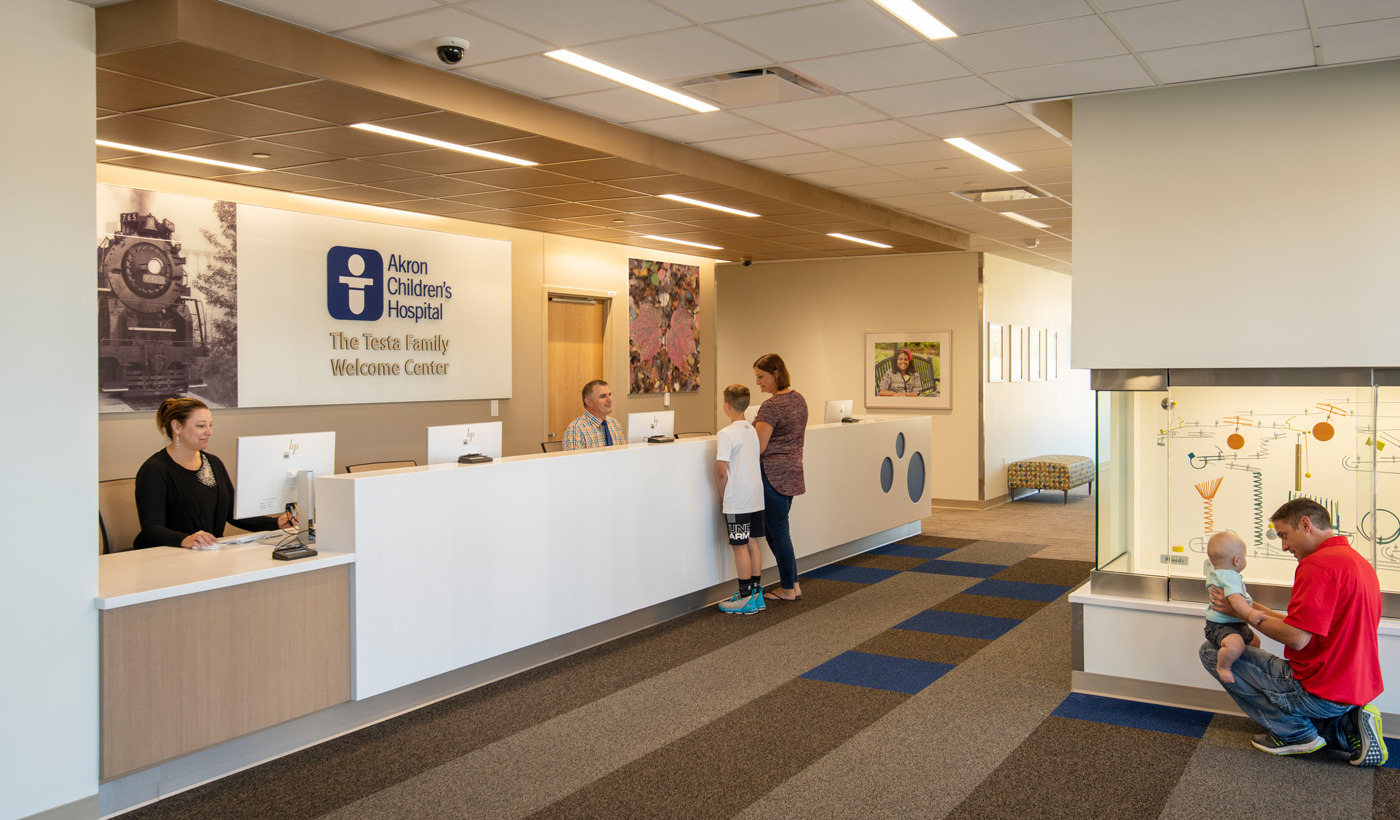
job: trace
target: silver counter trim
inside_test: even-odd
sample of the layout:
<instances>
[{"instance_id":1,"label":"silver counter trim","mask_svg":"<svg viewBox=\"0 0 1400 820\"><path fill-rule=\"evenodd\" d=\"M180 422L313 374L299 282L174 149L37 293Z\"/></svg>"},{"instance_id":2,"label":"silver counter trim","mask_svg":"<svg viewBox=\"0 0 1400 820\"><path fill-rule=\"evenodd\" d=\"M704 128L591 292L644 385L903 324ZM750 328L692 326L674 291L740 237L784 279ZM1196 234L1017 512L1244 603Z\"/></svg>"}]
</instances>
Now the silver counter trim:
<instances>
[{"instance_id":1,"label":"silver counter trim","mask_svg":"<svg viewBox=\"0 0 1400 820\"><path fill-rule=\"evenodd\" d=\"M1203 578L1173 578L1093 569L1090 574L1090 591L1095 594L1152 601L1181 601L1205 604L1208 600ZM1256 602L1275 610L1286 610L1292 587L1288 585L1268 584L1246 580L1249 593ZM1400 619L1400 592L1382 591L1382 617Z\"/></svg>"},{"instance_id":2,"label":"silver counter trim","mask_svg":"<svg viewBox=\"0 0 1400 820\"><path fill-rule=\"evenodd\" d=\"M1168 381L1170 387L1198 387L1211 386L1234 387L1370 387L1373 371L1369 368L1184 368L1168 370Z\"/></svg>"},{"instance_id":3,"label":"silver counter trim","mask_svg":"<svg viewBox=\"0 0 1400 820\"><path fill-rule=\"evenodd\" d=\"M1094 369L1090 371L1091 389L1098 391L1166 391L1168 383L1168 371L1163 369Z\"/></svg>"}]
</instances>

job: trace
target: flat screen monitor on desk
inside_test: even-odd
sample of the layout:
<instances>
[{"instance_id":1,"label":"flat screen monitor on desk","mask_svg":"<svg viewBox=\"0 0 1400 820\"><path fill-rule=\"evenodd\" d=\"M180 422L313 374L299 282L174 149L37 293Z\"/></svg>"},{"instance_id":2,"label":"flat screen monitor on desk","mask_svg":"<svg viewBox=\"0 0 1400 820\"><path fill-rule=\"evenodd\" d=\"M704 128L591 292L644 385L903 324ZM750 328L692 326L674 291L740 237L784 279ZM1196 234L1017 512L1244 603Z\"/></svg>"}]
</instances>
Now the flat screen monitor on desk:
<instances>
[{"instance_id":1,"label":"flat screen monitor on desk","mask_svg":"<svg viewBox=\"0 0 1400 820\"><path fill-rule=\"evenodd\" d=\"M627 437L628 443L637 443L642 442L651 437L674 437L674 411L661 411L657 412L633 413L628 415Z\"/></svg>"},{"instance_id":2,"label":"flat screen monitor on desk","mask_svg":"<svg viewBox=\"0 0 1400 820\"><path fill-rule=\"evenodd\" d=\"M751 423L755 421L762 403L760 402L757 404L751 404L745 411L745 419Z\"/></svg>"},{"instance_id":3,"label":"flat screen monitor on desk","mask_svg":"<svg viewBox=\"0 0 1400 820\"><path fill-rule=\"evenodd\" d=\"M297 503L300 529L305 533L314 523L314 475L334 475L335 432L318 432L264 436L240 436L237 441L238 458L234 517L241 518L263 515L275 517L286 511L286 504Z\"/></svg>"},{"instance_id":4,"label":"flat screen monitor on desk","mask_svg":"<svg viewBox=\"0 0 1400 820\"><path fill-rule=\"evenodd\" d=\"M493 459L501 459L503 422L480 423L427 427L427 464L457 463L462 455L477 454L488 456Z\"/></svg>"},{"instance_id":5,"label":"flat screen monitor on desk","mask_svg":"<svg viewBox=\"0 0 1400 820\"><path fill-rule=\"evenodd\" d=\"M838 423L852 416L853 399L845 399L843 400L834 400L825 402L824 417L824 424Z\"/></svg>"}]
</instances>

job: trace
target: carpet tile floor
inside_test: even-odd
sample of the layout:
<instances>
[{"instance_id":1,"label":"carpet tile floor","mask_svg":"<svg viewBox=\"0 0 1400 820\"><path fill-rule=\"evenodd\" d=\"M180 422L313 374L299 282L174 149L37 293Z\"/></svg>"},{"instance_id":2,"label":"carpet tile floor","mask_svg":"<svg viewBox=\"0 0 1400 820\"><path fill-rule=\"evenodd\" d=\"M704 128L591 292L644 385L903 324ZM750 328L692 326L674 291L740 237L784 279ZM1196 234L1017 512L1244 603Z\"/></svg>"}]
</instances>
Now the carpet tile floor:
<instances>
[{"instance_id":1,"label":"carpet tile floor","mask_svg":"<svg viewBox=\"0 0 1400 820\"><path fill-rule=\"evenodd\" d=\"M1271 818L1400 818L1400 757L1379 770L1362 770L1323 755L1277 759L1250 749L1247 738L1258 727L1240 717L1070 693L1070 589L1087 579L1090 562L1036 557L1043 544L920 535L807 573L802 577L803 600L739 618L708 608L127 813L131 820L254 818L285 820L388 820L392 818L689 818L700 820L799 818L1172 818L1230 815Z\"/></svg>"}]
</instances>

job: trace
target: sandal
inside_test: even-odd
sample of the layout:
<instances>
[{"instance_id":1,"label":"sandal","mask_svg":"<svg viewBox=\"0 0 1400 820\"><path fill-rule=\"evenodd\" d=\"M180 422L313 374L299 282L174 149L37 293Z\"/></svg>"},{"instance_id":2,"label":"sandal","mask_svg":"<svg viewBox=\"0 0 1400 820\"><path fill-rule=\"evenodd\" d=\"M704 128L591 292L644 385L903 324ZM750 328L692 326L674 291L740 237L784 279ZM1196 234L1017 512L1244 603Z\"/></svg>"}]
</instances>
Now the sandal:
<instances>
[{"instance_id":1,"label":"sandal","mask_svg":"<svg viewBox=\"0 0 1400 820\"><path fill-rule=\"evenodd\" d=\"M796 602L802 600L803 595L797 594L791 598L786 598L778 595L776 591L766 592L764 597L769 600L775 600L788 603Z\"/></svg>"}]
</instances>

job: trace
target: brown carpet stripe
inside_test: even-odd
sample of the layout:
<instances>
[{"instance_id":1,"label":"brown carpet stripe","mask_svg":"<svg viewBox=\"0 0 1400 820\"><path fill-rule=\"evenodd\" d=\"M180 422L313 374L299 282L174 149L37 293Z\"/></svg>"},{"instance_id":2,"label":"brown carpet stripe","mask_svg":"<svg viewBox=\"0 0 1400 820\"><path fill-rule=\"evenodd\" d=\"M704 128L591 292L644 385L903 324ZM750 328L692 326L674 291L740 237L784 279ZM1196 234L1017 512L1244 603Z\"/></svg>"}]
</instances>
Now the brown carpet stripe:
<instances>
[{"instance_id":1,"label":"brown carpet stripe","mask_svg":"<svg viewBox=\"0 0 1400 820\"><path fill-rule=\"evenodd\" d=\"M550 820L610 818L685 820L720 820L728 818L808 766L909 698L905 694L798 678L732 712L721 719L623 767L531 816L531 820Z\"/></svg>"}]
</instances>

